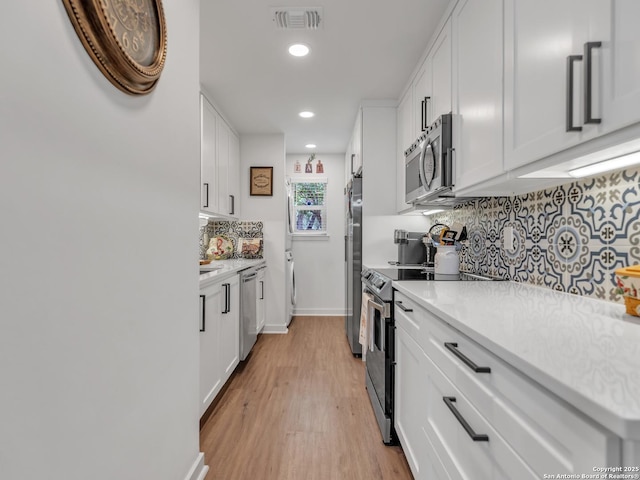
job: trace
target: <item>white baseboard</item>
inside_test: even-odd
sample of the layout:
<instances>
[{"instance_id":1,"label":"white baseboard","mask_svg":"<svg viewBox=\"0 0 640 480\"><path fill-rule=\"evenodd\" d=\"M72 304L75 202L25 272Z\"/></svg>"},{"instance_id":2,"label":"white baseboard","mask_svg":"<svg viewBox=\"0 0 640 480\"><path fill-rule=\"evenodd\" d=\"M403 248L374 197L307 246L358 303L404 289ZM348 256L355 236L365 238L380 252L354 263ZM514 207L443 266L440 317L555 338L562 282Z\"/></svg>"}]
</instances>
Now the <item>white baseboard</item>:
<instances>
[{"instance_id":1,"label":"white baseboard","mask_svg":"<svg viewBox=\"0 0 640 480\"><path fill-rule=\"evenodd\" d=\"M191 468L187 474L184 480L204 480L209 470L208 466L204 464L204 453L200 452Z\"/></svg>"},{"instance_id":2,"label":"white baseboard","mask_svg":"<svg viewBox=\"0 0 640 480\"><path fill-rule=\"evenodd\" d=\"M296 308L293 313L294 316L298 315L299 316L345 316L345 310L338 308Z\"/></svg>"},{"instance_id":3,"label":"white baseboard","mask_svg":"<svg viewBox=\"0 0 640 480\"><path fill-rule=\"evenodd\" d=\"M264 334L287 334L288 332L288 327L284 325L270 325L266 324L263 329L262 332Z\"/></svg>"}]
</instances>

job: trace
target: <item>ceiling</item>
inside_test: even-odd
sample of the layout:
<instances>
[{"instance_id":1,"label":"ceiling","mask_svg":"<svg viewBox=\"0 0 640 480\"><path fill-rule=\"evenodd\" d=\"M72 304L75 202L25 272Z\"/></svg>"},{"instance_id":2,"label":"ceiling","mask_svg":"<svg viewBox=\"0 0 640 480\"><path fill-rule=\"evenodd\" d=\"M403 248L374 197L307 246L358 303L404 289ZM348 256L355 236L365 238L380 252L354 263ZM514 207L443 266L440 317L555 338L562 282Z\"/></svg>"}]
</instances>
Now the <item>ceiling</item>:
<instances>
[{"instance_id":1,"label":"ceiling","mask_svg":"<svg viewBox=\"0 0 640 480\"><path fill-rule=\"evenodd\" d=\"M239 134L285 133L286 153L344 153L351 134L359 103L367 99L398 99L450 0L315 0L307 2L295 0L273 3L262 0L201 0L201 85ZM272 7L322 7L321 28L313 30L297 29L282 30L277 28L272 20ZM308 57L296 58L288 54L287 49L291 43L304 43L312 49ZM311 110L317 114L313 119L302 119L297 114L303 110ZM304 147L312 142L318 146L311 150Z\"/></svg>"}]
</instances>

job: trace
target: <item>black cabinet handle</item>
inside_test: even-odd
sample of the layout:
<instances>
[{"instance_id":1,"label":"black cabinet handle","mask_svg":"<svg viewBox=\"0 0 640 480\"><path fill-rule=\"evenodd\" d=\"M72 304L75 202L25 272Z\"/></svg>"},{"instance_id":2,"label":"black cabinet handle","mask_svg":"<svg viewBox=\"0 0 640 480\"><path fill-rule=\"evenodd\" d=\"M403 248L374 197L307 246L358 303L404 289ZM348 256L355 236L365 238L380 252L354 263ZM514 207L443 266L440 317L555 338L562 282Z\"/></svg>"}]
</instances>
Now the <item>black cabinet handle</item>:
<instances>
[{"instance_id":1,"label":"black cabinet handle","mask_svg":"<svg viewBox=\"0 0 640 480\"><path fill-rule=\"evenodd\" d=\"M457 401L455 397L448 397L446 396L442 398L444 402L462 426L473 441L489 441L488 435L484 434L477 434L468 423L453 404L453 403Z\"/></svg>"},{"instance_id":2,"label":"black cabinet handle","mask_svg":"<svg viewBox=\"0 0 640 480\"><path fill-rule=\"evenodd\" d=\"M199 331L201 332L205 332L205 311L206 295L200 295L200 297L202 301L202 309L201 307L202 319L201 326Z\"/></svg>"},{"instance_id":3,"label":"black cabinet handle","mask_svg":"<svg viewBox=\"0 0 640 480\"><path fill-rule=\"evenodd\" d=\"M206 189L206 201L203 207L209 207L209 184L207 183L203 183Z\"/></svg>"},{"instance_id":4,"label":"black cabinet handle","mask_svg":"<svg viewBox=\"0 0 640 480\"><path fill-rule=\"evenodd\" d=\"M261 293L260 300L263 300L264 298L264 282L262 281L260 281L261 289Z\"/></svg>"},{"instance_id":5,"label":"black cabinet handle","mask_svg":"<svg viewBox=\"0 0 640 480\"><path fill-rule=\"evenodd\" d=\"M481 367L477 366L474 362L462 353L457 349L458 344L453 342L445 342L444 346L450 351L464 363L472 370L477 373L491 373L490 367Z\"/></svg>"},{"instance_id":6,"label":"black cabinet handle","mask_svg":"<svg viewBox=\"0 0 640 480\"><path fill-rule=\"evenodd\" d=\"M396 301L395 303L402 311L407 312L413 312L413 309L409 308L404 306L401 301Z\"/></svg>"},{"instance_id":7,"label":"black cabinet handle","mask_svg":"<svg viewBox=\"0 0 640 480\"><path fill-rule=\"evenodd\" d=\"M224 294L225 302L224 311L223 309L222 313L225 314L230 312L230 285L229 283L225 283L221 286L223 286L225 290Z\"/></svg>"},{"instance_id":8,"label":"black cabinet handle","mask_svg":"<svg viewBox=\"0 0 640 480\"><path fill-rule=\"evenodd\" d=\"M582 131L582 126L573 126L573 98L574 94L573 90L574 78L574 68L573 66L576 61L582 61L583 57L582 55L571 55L567 57L567 82L566 105L566 132L575 131Z\"/></svg>"},{"instance_id":9,"label":"black cabinet handle","mask_svg":"<svg viewBox=\"0 0 640 480\"><path fill-rule=\"evenodd\" d=\"M426 96L421 102L421 130L422 132L426 131L427 127L429 126L427 122L428 122L427 110L428 104L431 100L429 96Z\"/></svg>"},{"instance_id":10,"label":"black cabinet handle","mask_svg":"<svg viewBox=\"0 0 640 480\"><path fill-rule=\"evenodd\" d=\"M230 206L231 204L230 211L230 215L234 215L235 213L235 196L233 195L229 195L230 199Z\"/></svg>"},{"instance_id":11,"label":"black cabinet handle","mask_svg":"<svg viewBox=\"0 0 640 480\"><path fill-rule=\"evenodd\" d=\"M586 59L584 66L584 79L585 83L584 96L584 123L589 124L597 124L601 123L601 119L592 117L592 94L593 86L592 77L593 73L592 64L592 52L594 48L600 48L603 44L598 41L594 42L588 42L584 44L584 56Z\"/></svg>"},{"instance_id":12,"label":"black cabinet handle","mask_svg":"<svg viewBox=\"0 0 640 480\"><path fill-rule=\"evenodd\" d=\"M355 154L351 154L351 174L354 174L354 162Z\"/></svg>"}]
</instances>

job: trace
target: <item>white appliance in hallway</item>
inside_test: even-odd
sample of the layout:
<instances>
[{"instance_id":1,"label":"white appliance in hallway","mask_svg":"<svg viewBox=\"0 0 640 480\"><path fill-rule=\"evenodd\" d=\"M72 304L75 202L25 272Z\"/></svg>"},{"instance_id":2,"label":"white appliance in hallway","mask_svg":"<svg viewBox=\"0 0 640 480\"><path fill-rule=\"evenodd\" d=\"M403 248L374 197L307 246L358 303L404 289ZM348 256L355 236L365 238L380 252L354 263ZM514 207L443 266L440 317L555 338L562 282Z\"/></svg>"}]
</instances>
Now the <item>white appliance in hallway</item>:
<instances>
[{"instance_id":1,"label":"white appliance in hallway","mask_svg":"<svg viewBox=\"0 0 640 480\"><path fill-rule=\"evenodd\" d=\"M286 228L285 251L285 275L286 279L285 298L285 302L286 326L290 324L293 314L293 310L296 303L296 291L295 280L294 261L292 249L294 212L294 207L293 190L291 182L288 177L285 182L286 196Z\"/></svg>"},{"instance_id":2,"label":"white appliance in hallway","mask_svg":"<svg viewBox=\"0 0 640 480\"><path fill-rule=\"evenodd\" d=\"M295 274L293 253L290 249L285 252L286 270L286 311L286 326L290 324L293 314L293 310L296 303L296 291Z\"/></svg>"}]
</instances>

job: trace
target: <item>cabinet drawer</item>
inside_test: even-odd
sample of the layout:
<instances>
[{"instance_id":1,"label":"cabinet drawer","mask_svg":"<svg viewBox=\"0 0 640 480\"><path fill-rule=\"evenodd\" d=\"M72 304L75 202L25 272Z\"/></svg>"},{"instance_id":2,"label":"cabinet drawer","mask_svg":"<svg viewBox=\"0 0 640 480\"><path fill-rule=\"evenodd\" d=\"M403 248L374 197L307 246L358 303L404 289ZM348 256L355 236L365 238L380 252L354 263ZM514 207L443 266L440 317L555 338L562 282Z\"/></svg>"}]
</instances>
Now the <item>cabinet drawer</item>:
<instances>
[{"instance_id":1,"label":"cabinet drawer","mask_svg":"<svg viewBox=\"0 0 640 480\"><path fill-rule=\"evenodd\" d=\"M430 319L421 331L429 337L424 349L430 359L447 378L486 420L508 443L536 474L538 479L548 472L575 473L590 473L594 465L618 465L620 457L619 439L590 420L541 386L517 371L475 342L441 320ZM473 364L479 368L477 372L472 369ZM482 372L483 366L491 372Z\"/></svg>"},{"instance_id":2,"label":"cabinet drawer","mask_svg":"<svg viewBox=\"0 0 640 480\"><path fill-rule=\"evenodd\" d=\"M505 480L509 479L528 480L538 480L544 477L535 473L519 455L511 448L509 444L474 407L471 403L435 365L429 358L425 356L425 371L429 372L428 382L427 421L422 431L433 451L431 457L440 460L434 464L441 478L454 480ZM448 399L451 409L447 404L444 399ZM477 439L471 438L474 433Z\"/></svg>"},{"instance_id":3,"label":"cabinet drawer","mask_svg":"<svg viewBox=\"0 0 640 480\"><path fill-rule=\"evenodd\" d=\"M422 314L423 310L419 305L400 292L396 291L394 299L394 318L397 326L404 329L414 341L418 343L420 347L424 349L424 345L420 345L422 325L425 322Z\"/></svg>"}]
</instances>

